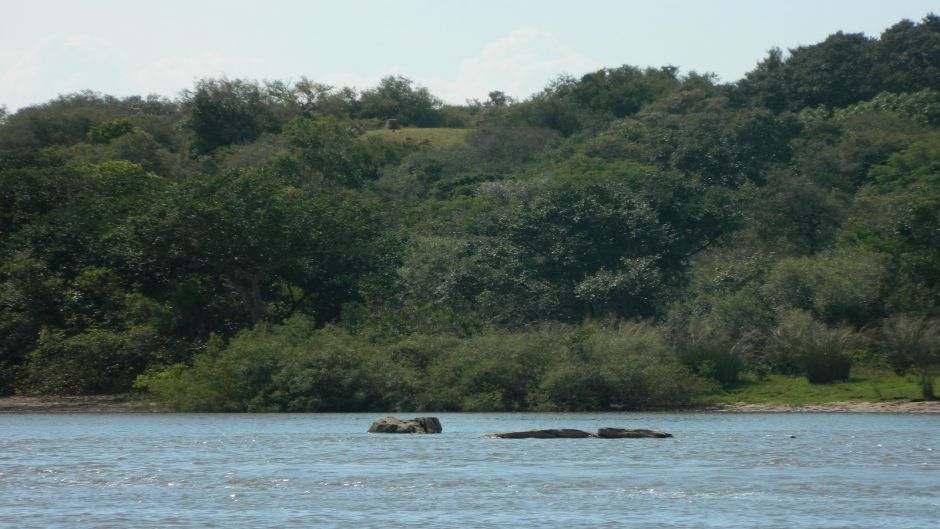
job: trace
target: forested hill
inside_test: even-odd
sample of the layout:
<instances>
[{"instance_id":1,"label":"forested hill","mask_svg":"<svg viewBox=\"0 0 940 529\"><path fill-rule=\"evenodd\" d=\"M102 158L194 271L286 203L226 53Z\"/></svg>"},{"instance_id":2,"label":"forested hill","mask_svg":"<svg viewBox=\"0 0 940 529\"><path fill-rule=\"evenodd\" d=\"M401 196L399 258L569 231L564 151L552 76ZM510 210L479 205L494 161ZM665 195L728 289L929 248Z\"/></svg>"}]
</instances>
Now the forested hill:
<instances>
[{"instance_id":1,"label":"forested hill","mask_svg":"<svg viewBox=\"0 0 940 529\"><path fill-rule=\"evenodd\" d=\"M409 79L393 76L362 92L304 81L292 83L206 78L174 100L154 96L117 98L87 91L9 113L0 109L0 394L78 394L124 392L136 386L181 409L325 411L389 409L628 409L680 405L735 383L743 373L804 375L817 384L844 379L858 366L879 365L918 375L927 395L940 351L940 17L931 15L919 22L901 21L876 38L839 32L814 45L770 53L741 80L724 85L708 74L624 66L558 79L525 101L493 90L487 100L448 106ZM390 118L403 128L386 130Z\"/></svg>"}]
</instances>

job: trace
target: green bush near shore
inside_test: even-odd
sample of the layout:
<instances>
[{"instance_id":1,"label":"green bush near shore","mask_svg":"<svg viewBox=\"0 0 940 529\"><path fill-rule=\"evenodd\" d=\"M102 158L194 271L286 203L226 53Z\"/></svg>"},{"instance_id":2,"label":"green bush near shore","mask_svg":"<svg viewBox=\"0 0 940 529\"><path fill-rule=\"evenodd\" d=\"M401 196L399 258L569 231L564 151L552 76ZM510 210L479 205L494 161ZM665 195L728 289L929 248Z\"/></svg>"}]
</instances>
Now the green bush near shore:
<instances>
[{"instance_id":1,"label":"green bush near shore","mask_svg":"<svg viewBox=\"0 0 940 529\"><path fill-rule=\"evenodd\" d=\"M421 334L378 339L334 326L317 328L309 318L296 316L279 325L263 325L240 333L229 340L214 339L187 364L177 364L142 375L135 384L168 407L182 411L227 412L481 411L588 411L674 409L712 403L805 404L845 401L881 402L918 400L922 396L919 372L896 373L877 355L865 350L854 353L855 366L838 381L823 384L798 368L793 374L743 372L724 381L688 362L686 349L664 335L663 329L647 323L548 325L515 331L488 329L467 337ZM824 339L790 331L786 335L803 363L829 358L832 349L844 356L846 347L828 347L830 334L844 330L819 327ZM770 347L784 347L772 339Z\"/></svg>"},{"instance_id":2,"label":"green bush near shore","mask_svg":"<svg viewBox=\"0 0 940 529\"><path fill-rule=\"evenodd\" d=\"M551 326L516 332L493 330L462 339L433 336L410 336L377 344L334 326L317 329L306 318L296 317L279 326L259 327L238 334L226 344L216 339L188 365L179 364L141 376L135 385L150 392L155 399L177 410L219 412L274 411L301 412L398 411L454 411L637 410L688 406L715 390L715 384L684 367L656 328L645 324L628 323L615 326Z\"/></svg>"}]
</instances>

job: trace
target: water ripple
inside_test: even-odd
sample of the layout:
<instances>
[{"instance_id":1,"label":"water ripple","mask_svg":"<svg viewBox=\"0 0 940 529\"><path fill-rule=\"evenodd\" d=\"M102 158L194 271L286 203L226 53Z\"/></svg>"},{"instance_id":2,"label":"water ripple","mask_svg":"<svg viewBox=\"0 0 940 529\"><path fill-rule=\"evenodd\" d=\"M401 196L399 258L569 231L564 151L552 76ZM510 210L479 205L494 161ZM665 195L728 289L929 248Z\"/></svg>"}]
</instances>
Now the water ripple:
<instances>
[{"instance_id":1,"label":"water ripple","mask_svg":"<svg viewBox=\"0 0 940 529\"><path fill-rule=\"evenodd\" d=\"M936 448L940 422L932 417L894 415L526 414L442 414L445 433L433 436L383 436L364 433L373 416L351 415L178 415L0 416L0 527L57 529L115 527L373 527L396 526L449 527L754 527L934 527L940 494L940 453ZM673 432L677 438L666 440L496 440L479 438L486 432L543 427L595 428L608 425L647 427Z\"/></svg>"}]
</instances>

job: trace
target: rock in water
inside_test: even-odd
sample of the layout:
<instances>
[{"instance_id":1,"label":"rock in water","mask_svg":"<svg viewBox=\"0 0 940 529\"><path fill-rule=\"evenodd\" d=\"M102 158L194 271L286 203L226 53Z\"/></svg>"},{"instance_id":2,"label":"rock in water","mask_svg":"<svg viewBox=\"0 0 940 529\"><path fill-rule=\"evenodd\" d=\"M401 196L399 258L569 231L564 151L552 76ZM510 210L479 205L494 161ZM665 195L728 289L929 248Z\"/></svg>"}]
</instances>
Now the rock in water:
<instances>
[{"instance_id":1,"label":"rock in water","mask_svg":"<svg viewBox=\"0 0 940 529\"><path fill-rule=\"evenodd\" d=\"M429 434L442 432L442 426L438 418L434 417L421 417L408 420L404 420L393 417L385 417L375 421L367 431L371 433L416 433Z\"/></svg>"},{"instance_id":2,"label":"rock in water","mask_svg":"<svg viewBox=\"0 0 940 529\"><path fill-rule=\"evenodd\" d=\"M493 438L516 439L525 439L532 438L536 439L581 438L585 438L594 437L594 434L580 430L572 429L543 429L541 430L533 430L513 432L506 432L490 434L484 437Z\"/></svg>"},{"instance_id":3,"label":"rock in water","mask_svg":"<svg viewBox=\"0 0 940 529\"><path fill-rule=\"evenodd\" d=\"M669 438L673 436L668 433L644 429L603 428L599 428L597 436L601 438Z\"/></svg>"}]
</instances>

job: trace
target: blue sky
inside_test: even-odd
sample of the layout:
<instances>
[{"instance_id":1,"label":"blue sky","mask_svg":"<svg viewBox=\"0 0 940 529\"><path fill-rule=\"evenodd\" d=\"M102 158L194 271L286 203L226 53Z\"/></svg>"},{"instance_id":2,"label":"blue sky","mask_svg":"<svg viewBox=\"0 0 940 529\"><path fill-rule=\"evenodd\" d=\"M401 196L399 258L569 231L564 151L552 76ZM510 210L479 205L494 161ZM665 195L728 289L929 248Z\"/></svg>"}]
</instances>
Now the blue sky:
<instances>
[{"instance_id":1,"label":"blue sky","mask_svg":"<svg viewBox=\"0 0 940 529\"><path fill-rule=\"evenodd\" d=\"M785 49L818 42L838 30L875 36L904 17L917 21L932 11L940 11L937 0L706 0L454 1L398 0L266 1L0 0L4 19L0 29L0 103L11 111L85 88L120 96L154 93L173 97L202 77L296 80L303 76L326 84L372 87L382 76L401 73L451 103L486 97L487 92L499 89L521 99L535 92L559 74L579 75L605 66L678 66L683 71L714 72L724 81L736 81L775 46Z\"/></svg>"}]
</instances>

